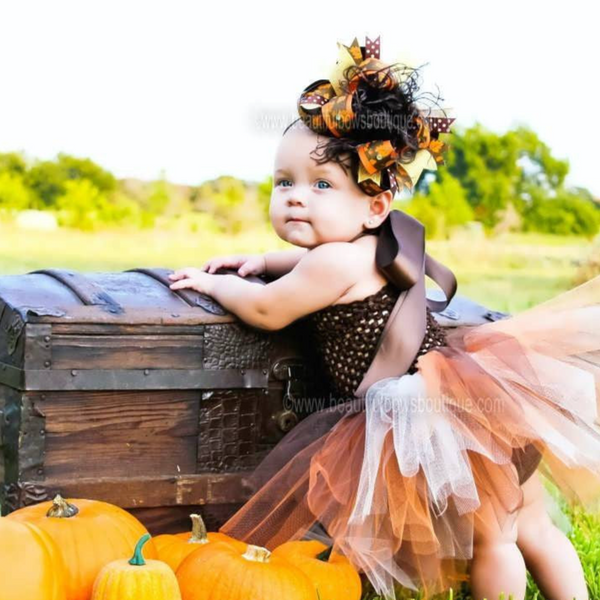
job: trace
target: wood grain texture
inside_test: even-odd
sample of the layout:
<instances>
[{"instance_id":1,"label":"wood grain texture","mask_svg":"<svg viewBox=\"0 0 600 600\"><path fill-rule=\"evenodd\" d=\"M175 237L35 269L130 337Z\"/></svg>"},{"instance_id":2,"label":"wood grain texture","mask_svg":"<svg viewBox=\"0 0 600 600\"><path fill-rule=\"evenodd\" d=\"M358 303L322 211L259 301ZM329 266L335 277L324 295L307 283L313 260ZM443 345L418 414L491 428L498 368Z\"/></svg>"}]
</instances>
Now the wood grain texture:
<instances>
[{"instance_id":1,"label":"wood grain texture","mask_svg":"<svg viewBox=\"0 0 600 600\"><path fill-rule=\"evenodd\" d=\"M128 335L124 336L112 335L93 336L87 335L65 334L52 338L52 364L54 369L76 368L83 369L138 369L142 368L167 369L202 368L203 358L203 335Z\"/></svg>"},{"instance_id":2,"label":"wood grain texture","mask_svg":"<svg viewBox=\"0 0 600 600\"><path fill-rule=\"evenodd\" d=\"M106 392L47 392L44 407L46 418L46 452L45 471L47 477L104 477L109 473L114 476L125 475L146 475L196 473L199 394L194 391L168 391Z\"/></svg>"}]
</instances>

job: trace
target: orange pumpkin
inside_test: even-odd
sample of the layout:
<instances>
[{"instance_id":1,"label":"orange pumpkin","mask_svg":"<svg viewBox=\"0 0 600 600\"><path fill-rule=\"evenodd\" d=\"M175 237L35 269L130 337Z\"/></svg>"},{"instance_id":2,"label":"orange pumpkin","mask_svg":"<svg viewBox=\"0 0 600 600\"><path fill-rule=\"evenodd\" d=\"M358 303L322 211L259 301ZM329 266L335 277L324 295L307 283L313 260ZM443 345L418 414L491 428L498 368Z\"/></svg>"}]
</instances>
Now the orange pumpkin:
<instances>
[{"instance_id":1,"label":"orange pumpkin","mask_svg":"<svg viewBox=\"0 0 600 600\"><path fill-rule=\"evenodd\" d=\"M328 600L361 600L362 588L360 576L357 571L347 558L337 553L332 553L333 546L328 546L316 540L290 541L282 544L273 550L272 556L282 557L305 573L316 587L320 598Z\"/></svg>"},{"instance_id":2,"label":"orange pumpkin","mask_svg":"<svg viewBox=\"0 0 600 600\"><path fill-rule=\"evenodd\" d=\"M205 525L200 515L191 513L190 517L192 521L192 531L172 535L168 534L159 535L153 538L159 559L165 562L175 571L186 557L197 549L200 545L212 543L216 541L220 541L235 545L243 551L248 545L224 534L217 532L207 532Z\"/></svg>"},{"instance_id":3,"label":"orange pumpkin","mask_svg":"<svg viewBox=\"0 0 600 600\"><path fill-rule=\"evenodd\" d=\"M65 600L65 571L60 552L49 535L34 525L27 523L21 523L0 517L0 599L5 600Z\"/></svg>"},{"instance_id":4,"label":"orange pumpkin","mask_svg":"<svg viewBox=\"0 0 600 600\"><path fill-rule=\"evenodd\" d=\"M268 549L249 544L243 553L239 548L224 542L216 542L200 547L183 560L176 573L183 600L206 600L220 598L235 597L240 599L251 598L282 598L286 600L317 600L314 585L302 571L283 558L272 555Z\"/></svg>"},{"instance_id":5,"label":"orange pumpkin","mask_svg":"<svg viewBox=\"0 0 600 600\"><path fill-rule=\"evenodd\" d=\"M148 533L144 526L132 515L120 508L111 504L99 501L80 499L65 500L58 495L53 500L18 509L5 518L15 521L31 523L46 531L57 545L62 556L66 570L66 600L90 600L94 581L102 567L109 562L123 558L128 558L140 537ZM157 558L156 551L151 540L146 547L146 555L150 558Z\"/></svg>"},{"instance_id":6,"label":"orange pumpkin","mask_svg":"<svg viewBox=\"0 0 600 600\"><path fill-rule=\"evenodd\" d=\"M94 583L92 600L123 600L130 598L137 600L182 600L177 580L171 569L160 560L144 560L142 549L151 537L146 533L139 541L135 548L133 556L129 561L122 559L110 562L102 568Z\"/></svg>"}]
</instances>

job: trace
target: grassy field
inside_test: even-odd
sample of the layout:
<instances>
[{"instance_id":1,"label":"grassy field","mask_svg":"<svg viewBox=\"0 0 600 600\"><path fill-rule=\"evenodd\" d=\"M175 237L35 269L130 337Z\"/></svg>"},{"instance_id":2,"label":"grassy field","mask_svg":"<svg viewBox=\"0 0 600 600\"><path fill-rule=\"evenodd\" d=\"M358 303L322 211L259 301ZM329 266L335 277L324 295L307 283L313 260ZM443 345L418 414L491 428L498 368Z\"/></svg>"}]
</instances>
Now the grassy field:
<instances>
[{"instance_id":1,"label":"grassy field","mask_svg":"<svg viewBox=\"0 0 600 600\"><path fill-rule=\"evenodd\" d=\"M152 231L106 231L90 233L67 229L48 232L22 231L7 223L0 223L0 274L16 274L42 268L66 268L84 272L103 271L117 271L137 267L159 267L174 268L193 265L198 266L212 256L246 252L255 253L278 249L293 248L267 229L248 231L233 237L213 233L191 232L184 222L170 222ZM447 241L428 241L428 252L455 271L458 281L458 294L468 296L492 309L515 313L572 287L577 265L589 254L590 242L580 238L538 235L509 234L493 239L479 239L466 234Z\"/></svg>"}]
</instances>

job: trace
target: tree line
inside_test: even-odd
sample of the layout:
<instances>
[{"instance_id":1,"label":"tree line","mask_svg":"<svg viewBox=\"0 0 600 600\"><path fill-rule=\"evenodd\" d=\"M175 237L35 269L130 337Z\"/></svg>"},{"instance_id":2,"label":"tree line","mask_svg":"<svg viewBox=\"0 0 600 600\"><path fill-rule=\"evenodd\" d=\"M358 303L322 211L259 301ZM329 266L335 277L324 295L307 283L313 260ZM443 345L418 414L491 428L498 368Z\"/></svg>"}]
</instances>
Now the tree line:
<instances>
[{"instance_id":1,"label":"tree line","mask_svg":"<svg viewBox=\"0 0 600 600\"><path fill-rule=\"evenodd\" d=\"M550 149L532 130L522 127L498 135L477 124L467 129L455 129L448 139L450 146L445 165L436 172L426 172L409 199L397 200L395 204L425 223L428 238L448 238L455 228L476 221L488 232L512 231L534 231L564 235L595 236L600 229L600 203L586 188L565 186L565 179L569 171L569 161L555 158ZM269 176L260 182L246 182L227 175L192 186L183 186L168 182L163 173L157 181L145 182L133 179L120 179L88 158L78 158L62 153L54 160L28 160L21 152L0 153L0 211L11 213L31 209L52 211L61 226L89 229L125 225L138 228L154 227L162 217L202 215L201 225L223 232L235 233L245 227L267 223L272 180Z\"/></svg>"}]
</instances>

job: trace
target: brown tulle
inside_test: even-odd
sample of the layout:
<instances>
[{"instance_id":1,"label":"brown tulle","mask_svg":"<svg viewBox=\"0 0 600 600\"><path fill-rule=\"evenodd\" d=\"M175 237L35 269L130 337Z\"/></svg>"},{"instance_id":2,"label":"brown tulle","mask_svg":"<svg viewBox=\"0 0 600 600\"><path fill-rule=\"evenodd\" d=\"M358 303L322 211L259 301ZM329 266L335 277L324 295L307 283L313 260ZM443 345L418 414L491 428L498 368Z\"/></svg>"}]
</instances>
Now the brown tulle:
<instances>
[{"instance_id":1,"label":"brown tulle","mask_svg":"<svg viewBox=\"0 0 600 600\"><path fill-rule=\"evenodd\" d=\"M385 436L373 492L373 509L362 523L350 520L365 455L366 411L354 411L348 403L317 411L300 422L261 463L250 479L256 491L246 504L221 527L220 532L271 549L288 540L314 537L315 526L320 524L340 552L369 577L375 589L392 597L394 583L422 591L426 597L457 586L467 579L474 537L489 528L506 527L516 516L524 499L520 484L537 469L570 499L594 510L600 498L600 424L598 420L598 391L600 387L600 276L591 281L511 318L474 327L460 327L448 332L446 345L419 357L417 373L425 380L427 396L441 401L452 430L483 450L465 452L478 495L478 505L457 493L449 495L446 509L440 514L432 510L430 490L422 469L412 476L402 475L391 432ZM395 440L410 449L411 439Z\"/></svg>"}]
</instances>

